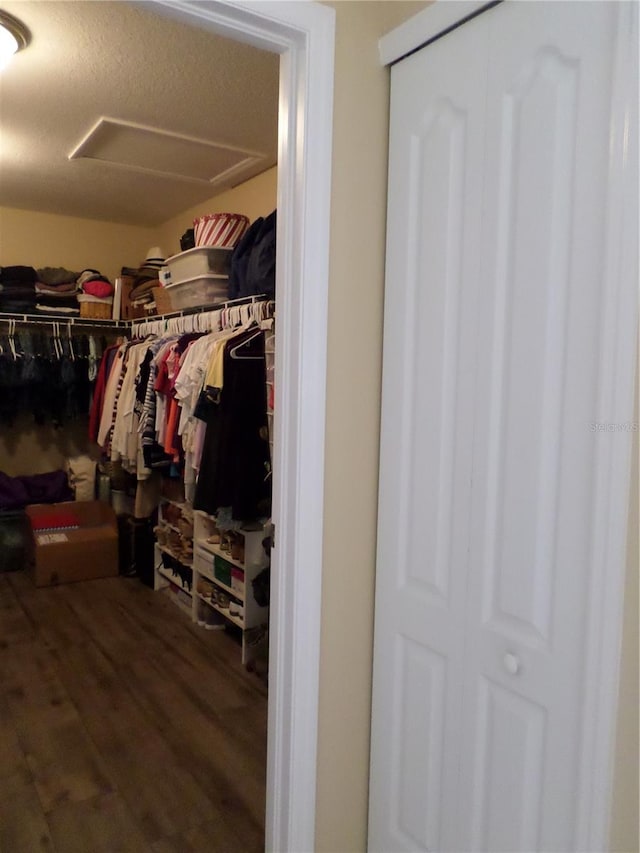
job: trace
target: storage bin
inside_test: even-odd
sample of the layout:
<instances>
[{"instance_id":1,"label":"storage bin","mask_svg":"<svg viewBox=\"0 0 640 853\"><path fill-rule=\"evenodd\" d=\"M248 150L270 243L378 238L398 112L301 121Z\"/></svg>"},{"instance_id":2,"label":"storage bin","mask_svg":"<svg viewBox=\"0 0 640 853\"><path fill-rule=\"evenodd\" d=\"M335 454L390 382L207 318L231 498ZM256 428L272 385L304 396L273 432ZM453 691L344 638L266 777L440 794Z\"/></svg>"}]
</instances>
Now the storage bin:
<instances>
[{"instance_id":1,"label":"storage bin","mask_svg":"<svg viewBox=\"0 0 640 853\"><path fill-rule=\"evenodd\" d=\"M234 592L235 592L244 598L245 590L245 579L244 570L234 567L231 572L232 578L231 586Z\"/></svg>"},{"instance_id":2,"label":"storage bin","mask_svg":"<svg viewBox=\"0 0 640 853\"><path fill-rule=\"evenodd\" d=\"M209 305L225 301L228 297L228 277L210 274L192 278L173 283L165 288L169 292L174 310L179 310Z\"/></svg>"},{"instance_id":3,"label":"storage bin","mask_svg":"<svg viewBox=\"0 0 640 853\"><path fill-rule=\"evenodd\" d=\"M113 296L102 300L95 297L85 296L81 294L77 297L80 308L80 317L91 319L112 319L113 307Z\"/></svg>"},{"instance_id":4,"label":"storage bin","mask_svg":"<svg viewBox=\"0 0 640 853\"><path fill-rule=\"evenodd\" d=\"M195 218L194 223L195 246L210 246L234 248L249 226L249 219L245 215L234 213L214 213Z\"/></svg>"},{"instance_id":5,"label":"storage bin","mask_svg":"<svg viewBox=\"0 0 640 853\"><path fill-rule=\"evenodd\" d=\"M231 565L222 558L216 555L214 559L214 574L215 578L228 587L231 587Z\"/></svg>"},{"instance_id":6,"label":"storage bin","mask_svg":"<svg viewBox=\"0 0 640 853\"><path fill-rule=\"evenodd\" d=\"M225 276L229 273L232 249L228 248L208 247L204 246L193 248L175 255L167 259L166 263L170 273L170 282L165 282L165 284L178 282L198 276L212 274Z\"/></svg>"}]
</instances>

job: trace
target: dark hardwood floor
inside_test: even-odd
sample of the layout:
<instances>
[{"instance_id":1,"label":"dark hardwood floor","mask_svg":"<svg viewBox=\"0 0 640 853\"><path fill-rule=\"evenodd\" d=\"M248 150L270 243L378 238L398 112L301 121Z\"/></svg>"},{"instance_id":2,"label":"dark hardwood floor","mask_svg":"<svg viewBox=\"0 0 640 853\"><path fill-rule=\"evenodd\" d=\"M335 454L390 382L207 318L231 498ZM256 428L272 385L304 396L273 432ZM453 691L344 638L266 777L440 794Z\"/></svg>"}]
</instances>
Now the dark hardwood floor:
<instances>
[{"instance_id":1,"label":"dark hardwood floor","mask_svg":"<svg viewBox=\"0 0 640 853\"><path fill-rule=\"evenodd\" d=\"M169 600L133 579L115 578L36 589L26 573L0 574L0 852L55 851L59 853L110 853L122 851L161 853L246 853L263 850L265 794L267 691L261 680L241 667L239 646L224 632L199 629Z\"/></svg>"}]
</instances>

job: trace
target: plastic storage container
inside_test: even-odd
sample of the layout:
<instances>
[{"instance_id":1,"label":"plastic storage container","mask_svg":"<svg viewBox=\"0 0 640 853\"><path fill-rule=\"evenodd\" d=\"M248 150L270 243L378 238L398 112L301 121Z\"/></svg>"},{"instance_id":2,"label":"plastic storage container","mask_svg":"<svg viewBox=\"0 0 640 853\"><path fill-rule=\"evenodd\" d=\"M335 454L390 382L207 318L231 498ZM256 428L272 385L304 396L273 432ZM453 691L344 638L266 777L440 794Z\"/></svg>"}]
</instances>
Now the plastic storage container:
<instances>
[{"instance_id":1,"label":"plastic storage container","mask_svg":"<svg viewBox=\"0 0 640 853\"><path fill-rule=\"evenodd\" d=\"M228 300L228 277L210 274L183 280L166 286L166 290L170 293L173 310L179 310L209 305Z\"/></svg>"},{"instance_id":2,"label":"plastic storage container","mask_svg":"<svg viewBox=\"0 0 640 853\"><path fill-rule=\"evenodd\" d=\"M216 579L223 583L228 587L231 587L231 583L232 577L231 572L232 566L221 557L216 555L214 558L214 575Z\"/></svg>"},{"instance_id":3,"label":"plastic storage container","mask_svg":"<svg viewBox=\"0 0 640 853\"><path fill-rule=\"evenodd\" d=\"M178 282L198 276L212 274L228 276L230 265L231 255L233 250L229 248L196 247L175 255L165 260L170 273L170 282L164 282L165 284Z\"/></svg>"}]
</instances>

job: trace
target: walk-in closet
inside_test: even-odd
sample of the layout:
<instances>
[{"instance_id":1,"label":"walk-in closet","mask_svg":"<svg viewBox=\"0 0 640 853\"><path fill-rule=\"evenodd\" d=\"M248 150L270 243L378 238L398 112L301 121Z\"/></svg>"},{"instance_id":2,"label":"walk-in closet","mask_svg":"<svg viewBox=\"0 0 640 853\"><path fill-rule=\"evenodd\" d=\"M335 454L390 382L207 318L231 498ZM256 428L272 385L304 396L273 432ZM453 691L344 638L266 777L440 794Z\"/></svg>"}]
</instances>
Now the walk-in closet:
<instances>
[{"instance_id":1,"label":"walk-in closet","mask_svg":"<svg viewBox=\"0 0 640 853\"><path fill-rule=\"evenodd\" d=\"M3 154L0 190L0 835L0 851L45 851L258 851L265 848L265 827L273 481L277 304L275 286L279 56L127 3L29 2L3 2L0 21L24 27L18 51L2 73Z\"/></svg>"}]
</instances>

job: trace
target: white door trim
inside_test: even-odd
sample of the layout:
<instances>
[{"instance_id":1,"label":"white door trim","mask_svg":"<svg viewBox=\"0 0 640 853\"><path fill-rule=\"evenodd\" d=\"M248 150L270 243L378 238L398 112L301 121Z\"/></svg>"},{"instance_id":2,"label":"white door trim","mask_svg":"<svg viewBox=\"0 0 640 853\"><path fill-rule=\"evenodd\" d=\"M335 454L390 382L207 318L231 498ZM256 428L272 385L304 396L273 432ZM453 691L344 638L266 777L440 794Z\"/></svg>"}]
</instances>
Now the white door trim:
<instances>
[{"instance_id":1,"label":"white door trim","mask_svg":"<svg viewBox=\"0 0 640 853\"><path fill-rule=\"evenodd\" d=\"M599 354L599 392L594 422L588 427L599 431L598 453L594 466L595 475L591 540L591 602L589 646L585 649L588 678L585 688L583 750L580 789L575 793L578 801L578 848L586 850L609 850L621 652L628 536L630 487L637 487L637 472L631 472L632 432L639 429L634 420L634 390L638 366L638 205L639 158L638 154L638 4L620 2L617 25L610 121L609 194L606 210L605 263L602 274L605 282L602 305L604 343Z\"/></svg>"},{"instance_id":2,"label":"white door trim","mask_svg":"<svg viewBox=\"0 0 640 853\"><path fill-rule=\"evenodd\" d=\"M151 7L160 14L281 54L279 122L277 270L278 315L277 320L275 443L273 506L277 547L272 551L266 831L266 849L280 853L310 851L315 847L316 755L319 669L323 514L326 362L335 10L315 3L267 2L225 2L221 0L155 0Z\"/></svg>"}]
</instances>

